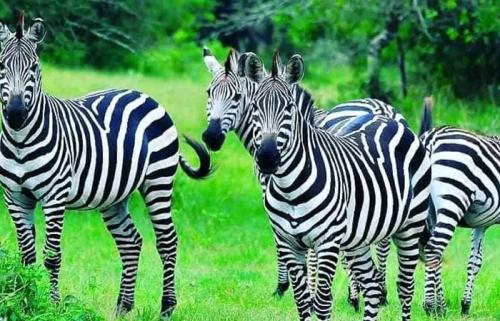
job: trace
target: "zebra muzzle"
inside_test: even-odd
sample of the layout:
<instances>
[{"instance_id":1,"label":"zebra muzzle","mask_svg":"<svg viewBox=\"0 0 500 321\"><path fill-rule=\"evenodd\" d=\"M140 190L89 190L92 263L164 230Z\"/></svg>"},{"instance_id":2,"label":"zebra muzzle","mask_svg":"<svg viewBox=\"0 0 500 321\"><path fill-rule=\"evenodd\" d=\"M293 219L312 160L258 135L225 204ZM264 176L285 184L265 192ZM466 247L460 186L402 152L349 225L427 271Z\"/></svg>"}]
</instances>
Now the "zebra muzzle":
<instances>
[{"instance_id":1,"label":"zebra muzzle","mask_svg":"<svg viewBox=\"0 0 500 321\"><path fill-rule=\"evenodd\" d=\"M260 171L264 174L271 174L277 171L280 163L280 155L277 146L276 141L272 139L263 140L255 155L257 164Z\"/></svg>"},{"instance_id":2,"label":"zebra muzzle","mask_svg":"<svg viewBox=\"0 0 500 321\"><path fill-rule=\"evenodd\" d=\"M223 132L221 127L221 123L220 119L211 119L207 128L203 134L202 138L210 150L215 151L219 151L222 146L225 140L225 136Z\"/></svg>"},{"instance_id":3,"label":"zebra muzzle","mask_svg":"<svg viewBox=\"0 0 500 321\"><path fill-rule=\"evenodd\" d=\"M28 111L23 102L21 96L16 95L11 98L6 105L4 109L4 117L9 127L15 130L20 129L26 120L28 116Z\"/></svg>"}]
</instances>

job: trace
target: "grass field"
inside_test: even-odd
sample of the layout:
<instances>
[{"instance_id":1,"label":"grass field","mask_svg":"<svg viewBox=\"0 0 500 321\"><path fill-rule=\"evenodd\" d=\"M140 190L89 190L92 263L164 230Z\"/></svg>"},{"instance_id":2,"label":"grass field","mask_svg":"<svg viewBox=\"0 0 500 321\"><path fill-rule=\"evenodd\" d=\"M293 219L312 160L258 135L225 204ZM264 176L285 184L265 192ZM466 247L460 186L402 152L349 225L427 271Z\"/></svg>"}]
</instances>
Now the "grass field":
<instances>
[{"instance_id":1,"label":"grass field","mask_svg":"<svg viewBox=\"0 0 500 321\"><path fill-rule=\"evenodd\" d=\"M176 273L178 304L172 320L207 321L238 320L297 320L291 291L280 301L271 296L276 284L276 260L272 234L262 204L258 185L253 175L252 161L234 135L230 135L222 152L213 156L218 169L211 179L200 182L190 180L181 172L177 177L174 201L174 218L179 235L178 262ZM97 212L70 212L66 215L63 238L63 259L61 277L61 296L74 295L111 321L117 295L121 270L119 257L113 241ZM168 110L180 132L199 138L206 124L205 113L205 90L209 80L208 73L200 67L200 79L161 79L129 74L105 74L92 71L70 71L47 66L43 72L44 87L49 93L64 97L75 97L94 90L112 87L128 87L142 90L159 100ZM154 320L159 312L161 289L161 265L155 249L154 236L147 213L139 196L134 194L131 203L131 213L144 241L136 292L136 308L123 320ZM497 250L500 246L500 231L493 227L486 235L483 268L478 278L470 317L466 320L500 320L500 274L497 269L500 262ZM437 124L448 123L480 131L499 134L500 129L499 107L478 102L467 104L436 94L435 120ZM469 252L469 230L459 230L446 253L445 261L444 282L449 309L446 320L460 320L460 301L466 277L466 263ZM356 314L346 303L347 282L344 271L339 270L334 282L334 320L361 320L361 314ZM393 252L390 257L388 276L390 305L382 309L380 320L398 320L400 310L395 287L396 273L396 256ZM320 104L350 98L349 93L341 90L353 75L348 74L325 88L311 83L312 92L320 98ZM421 98L424 93L412 88L410 97L398 103L405 114L414 126L420 117ZM0 241L13 250L16 246L14 229L4 204L0 202ZM417 286L413 307L413 320L428 320L421 307L423 282L423 268L419 263L417 274ZM39 210L36 217L39 260L43 242L43 217ZM180 149L194 160L185 144Z\"/></svg>"}]
</instances>

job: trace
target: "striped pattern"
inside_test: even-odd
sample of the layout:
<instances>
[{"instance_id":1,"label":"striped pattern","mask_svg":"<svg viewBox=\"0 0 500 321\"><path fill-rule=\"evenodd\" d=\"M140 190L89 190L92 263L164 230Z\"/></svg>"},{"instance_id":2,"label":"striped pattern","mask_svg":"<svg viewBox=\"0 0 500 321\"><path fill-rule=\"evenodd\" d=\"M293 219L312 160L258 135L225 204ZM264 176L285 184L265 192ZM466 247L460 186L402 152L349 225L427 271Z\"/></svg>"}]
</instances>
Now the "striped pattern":
<instances>
[{"instance_id":1,"label":"striped pattern","mask_svg":"<svg viewBox=\"0 0 500 321\"><path fill-rule=\"evenodd\" d=\"M462 301L462 313L467 314L470 308L473 285L482 263L482 242L485 230L492 225L500 223L500 138L477 135L463 130L451 127L442 127L425 132L421 138L423 143L430 153L432 165L431 200L426 238L427 242L423 241L426 264L426 279L424 305L425 310L429 313L445 314L446 310L444 294L441 278L442 260L443 254L457 226L462 226L474 228L472 235L472 247L467 269L467 282L465 291Z\"/></svg>"},{"instance_id":2,"label":"striped pattern","mask_svg":"<svg viewBox=\"0 0 500 321\"><path fill-rule=\"evenodd\" d=\"M219 133L224 137L231 131L235 131L240 140L250 154L254 155L253 140L253 129L250 106L259 84L244 76L244 72L241 67L242 55L235 51L230 51L224 66L219 63L209 50L204 48L204 59L208 69L213 74L213 78L207 90L207 115L209 126L204 135L210 131L210 126L214 123L219 124ZM316 107L313 97L299 85L292 85L292 93L299 108L314 125L325 129L332 133L339 135L348 134L355 124L358 117L369 114L387 116L407 126L406 120L395 108L376 99L367 99L355 100L336 106L328 111ZM289 286L289 279L285 264L278 259L278 283L275 294L281 297ZM381 274L385 281L385 263L389 252L390 244L387 240L377 245L377 255ZM358 297L359 292L357 282L351 278L348 299L349 303L357 310L359 306ZM314 252L310 251L308 256L310 261L309 268L309 279L311 290L315 287L315 263ZM266 175L263 175L259 180L264 192L266 184ZM210 138L205 142L212 148Z\"/></svg>"},{"instance_id":3,"label":"striped pattern","mask_svg":"<svg viewBox=\"0 0 500 321\"><path fill-rule=\"evenodd\" d=\"M310 125L297 106L289 84L275 72L276 58L271 75L260 83L255 96L252 111L254 130L255 159L260 171L270 174L267 184L264 201L277 241L279 254L286 263L293 287L300 320L310 320L312 312L321 320L329 320L331 310L331 285L341 249L345 251L347 261L362 289L365 299L364 320L376 320L382 293L380 276L371 258L370 245L392 236L398 250L400 272L398 278L398 292L402 306L402 320L410 320L410 308L414 290L414 272L418 257L418 237L424 226L429 190L429 164L425 150L415 135L405 126L387 118L370 115L362 121L357 121L350 134L342 137L336 136ZM312 248L318 257L317 287L313 296L308 292L305 253ZM302 61L295 55L288 64L292 68ZM294 81L294 72L283 78Z\"/></svg>"},{"instance_id":4,"label":"striped pattern","mask_svg":"<svg viewBox=\"0 0 500 321\"><path fill-rule=\"evenodd\" d=\"M207 151L192 141L188 141L200 157L201 165L198 171L189 167L185 160L179 156L179 146L176 128L162 106L144 93L130 90L108 90L73 100L63 100L47 95L41 91L41 75L36 52L36 43L27 37L12 37L3 43L0 59L0 83L3 105L3 129L0 139L0 181L5 191L5 201L15 225L22 259L25 264L34 263L36 258L33 212L37 202L41 204L46 220L45 264L50 274L52 300L59 300L59 285L58 280L61 262L61 250L60 243L65 209L101 210L104 221L115 241L122 260L123 270L117 309L118 313L127 312L133 307L136 276L142 240L130 217L127 203L132 192L138 188L143 197L150 214L156 236L157 247L163 266L163 278L162 315L170 315L176 304L174 273L176 258L177 237L171 215L171 201L174 177L179 161L183 169L193 178L200 178L209 174L210 161ZM23 111L14 114L13 109Z\"/></svg>"}]
</instances>

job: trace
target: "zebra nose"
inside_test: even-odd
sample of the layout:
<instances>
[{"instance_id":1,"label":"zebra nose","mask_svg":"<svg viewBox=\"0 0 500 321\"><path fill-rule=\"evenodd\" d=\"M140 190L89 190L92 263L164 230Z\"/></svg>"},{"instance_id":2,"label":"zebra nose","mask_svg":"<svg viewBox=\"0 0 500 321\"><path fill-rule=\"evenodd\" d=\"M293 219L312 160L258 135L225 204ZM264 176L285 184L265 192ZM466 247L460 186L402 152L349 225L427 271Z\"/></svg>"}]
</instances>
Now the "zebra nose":
<instances>
[{"instance_id":1,"label":"zebra nose","mask_svg":"<svg viewBox=\"0 0 500 321\"><path fill-rule=\"evenodd\" d=\"M210 119L209 124L202 137L204 142L206 143L210 150L217 151L221 148L223 144L225 139L225 135L222 131L220 119Z\"/></svg>"},{"instance_id":2,"label":"zebra nose","mask_svg":"<svg viewBox=\"0 0 500 321\"><path fill-rule=\"evenodd\" d=\"M28 115L28 111L24 104L21 95L15 95L10 98L5 107L4 112L4 116L8 126L15 130L20 128L24 123Z\"/></svg>"},{"instance_id":3,"label":"zebra nose","mask_svg":"<svg viewBox=\"0 0 500 321\"><path fill-rule=\"evenodd\" d=\"M271 174L277 171L280 162L280 156L275 139L267 139L262 142L260 146L256 152L256 161L260 171L265 174Z\"/></svg>"}]
</instances>

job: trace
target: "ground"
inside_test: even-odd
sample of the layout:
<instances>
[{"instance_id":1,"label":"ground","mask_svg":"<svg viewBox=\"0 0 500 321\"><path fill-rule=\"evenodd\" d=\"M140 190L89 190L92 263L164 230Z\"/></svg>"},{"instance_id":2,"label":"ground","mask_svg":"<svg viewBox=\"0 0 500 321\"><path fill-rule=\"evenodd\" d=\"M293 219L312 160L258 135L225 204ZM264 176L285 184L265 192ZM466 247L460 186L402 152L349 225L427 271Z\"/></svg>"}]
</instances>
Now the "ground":
<instances>
[{"instance_id":1,"label":"ground","mask_svg":"<svg viewBox=\"0 0 500 321\"><path fill-rule=\"evenodd\" d=\"M213 157L218 168L211 178L200 182L191 180L181 172L177 177L174 201L174 220L179 235L178 262L176 274L178 305L172 320L206 321L239 320L297 320L296 311L290 291L280 300L271 296L276 284L276 259L272 235L262 204L258 184L253 174L252 161L234 135L230 135L222 151ZM119 257L113 241L97 212L68 212L64 224L61 287L62 296L73 295L111 320L118 291L121 270ZM199 139L206 123L205 108L206 101L205 90L209 80L207 72L201 68L199 80L150 78L133 74L108 74L91 71L64 70L48 66L43 72L44 87L49 93L63 97L76 97L92 91L111 87L140 89L159 100L172 117L180 132ZM161 289L161 264L155 249L154 236L148 216L140 196L134 194L129 209L144 240L136 292L136 308L124 320L154 320L159 312ZM477 281L470 317L463 320L500 320L500 274L497 269L500 261L495 249L500 247L500 230L495 227L486 232L483 267ZM500 122L497 107L476 102L470 104L449 99L445 93L436 96L435 120L439 124L447 123L488 133L498 133ZM446 320L460 320L460 301L465 282L470 230L459 229L446 253L444 268L444 283L449 310ZM339 270L334 282L334 320L361 320L361 314L353 311L346 301L347 283L344 271ZM397 269L395 251L390 255L388 277L389 305L382 309L380 320L398 320L400 312L395 286ZM15 248L15 233L4 204L0 201L0 241L8 248ZM421 113L421 94L416 92L410 97L400 101L400 107L415 129ZM310 88L323 104L348 97L349 93L339 92L340 85L322 86L311 83ZM423 266L419 264L416 276L416 294L413 301L413 320L428 320L421 307L423 295ZM37 226L38 262L40 262L43 242L43 215L38 211L36 216ZM183 143L180 149L194 162L194 156Z\"/></svg>"}]
</instances>

